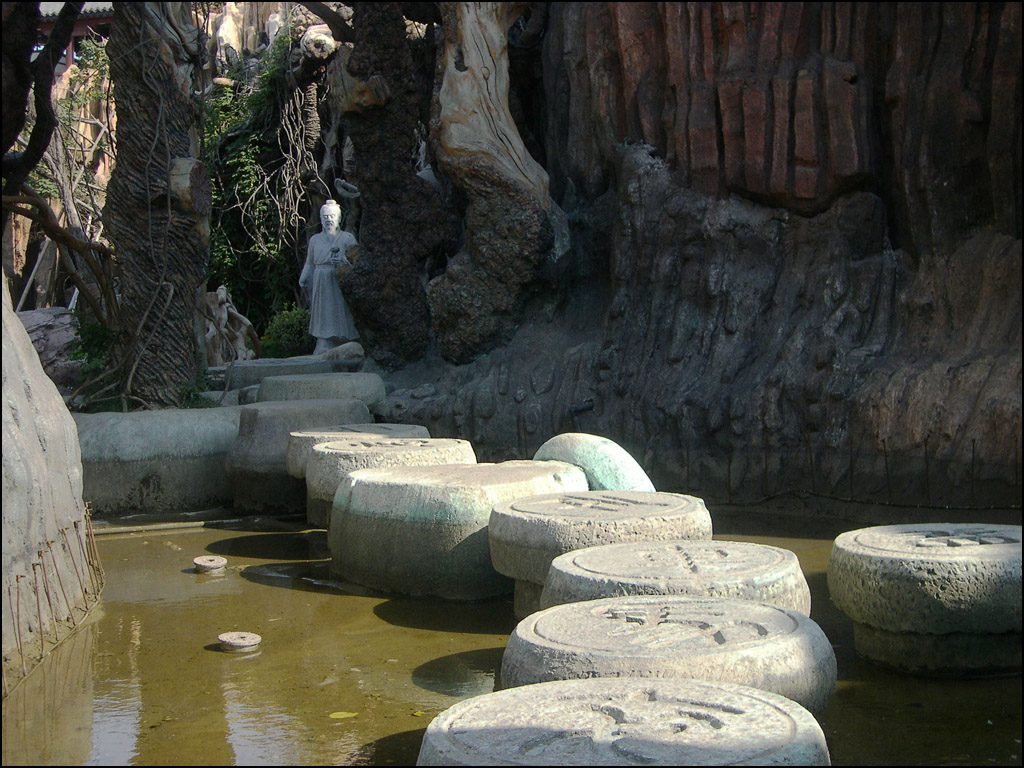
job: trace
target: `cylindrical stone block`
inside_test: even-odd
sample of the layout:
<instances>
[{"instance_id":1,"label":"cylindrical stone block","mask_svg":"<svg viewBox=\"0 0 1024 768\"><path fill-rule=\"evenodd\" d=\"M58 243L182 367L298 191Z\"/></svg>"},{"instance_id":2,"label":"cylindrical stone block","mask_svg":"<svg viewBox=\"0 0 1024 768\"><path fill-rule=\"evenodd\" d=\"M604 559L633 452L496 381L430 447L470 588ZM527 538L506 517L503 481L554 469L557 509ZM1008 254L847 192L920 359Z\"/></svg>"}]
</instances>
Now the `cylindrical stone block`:
<instances>
[{"instance_id":1,"label":"cylindrical stone block","mask_svg":"<svg viewBox=\"0 0 1024 768\"><path fill-rule=\"evenodd\" d=\"M586 478L580 468L559 462L510 461L498 464L478 464L357 470L347 475L340 485L334 501L329 536L333 572L343 578L381 591L458 600L484 599L506 593L512 584L492 568L486 528L492 507L502 502L545 493L587 490Z\"/></svg>"},{"instance_id":2,"label":"cylindrical stone block","mask_svg":"<svg viewBox=\"0 0 1024 768\"><path fill-rule=\"evenodd\" d=\"M655 487L639 463L623 448L613 441L603 437L584 433L565 433L556 436L543 443L534 456L534 460L548 460L563 461L581 467L586 474L590 490L628 490L654 492Z\"/></svg>"},{"instance_id":3,"label":"cylindrical stone block","mask_svg":"<svg viewBox=\"0 0 1024 768\"><path fill-rule=\"evenodd\" d=\"M321 429L290 432L286 460L288 471L291 476L301 479L305 478L305 465L314 446L322 443L349 438L356 434L369 434L392 438L430 438L429 432L425 426L385 423L366 423L368 424L335 425Z\"/></svg>"},{"instance_id":4,"label":"cylindrical stone block","mask_svg":"<svg viewBox=\"0 0 1024 768\"><path fill-rule=\"evenodd\" d=\"M1022 561L1021 526L970 524L916 524L873 527L846 532L836 538L829 560L827 575L830 594L836 607L855 621L889 631L941 634L956 632L979 633L1021 632L1022 613Z\"/></svg>"},{"instance_id":5,"label":"cylindrical stone block","mask_svg":"<svg viewBox=\"0 0 1024 768\"><path fill-rule=\"evenodd\" d=\"M332 505L340 483L349 473L360 469L410 466L476 464L476 457L470 442L461 439L399 438L365 435L322 443L314 446L306 463L307 519L312 526L328 527Z\"/></svg>"},{"instance_id":6,"label":"cylindrical stone block","mask_svg":"<svg viewBox=\"0 0 1024 768\"><path fill-rule=\"evenodd\" d=\"M529 582L538 587L543 587L552 559L566 552L595 545L621 542L678 539L709 539L712 534L711 518L702 500L681 494L637 491L590 491L585 493L557 494L522 499L496 506L490 517L490 541L493 564L496 570L521 582ZM535 600L516 609L531 612L539 607ZM526 593L526 586L516 589Z\"/></svg>"},{"instance_id":7,"label":"cylindrical stone block","mask_svg":"<svg viewBox=\"0 0 1024 768\"><path fill-rule=\"evenodd\" d=\"M505 647L499 685L504 688L556 680L591 677L687 678L747 685L788 697L815 713L824 710L835 684L837 672L834 651L820 627L806 616L769 605L734 599L678 596L629 596L560 605L532 614L518 624Z\"/></svg>"},{"instance_id":8,"label":"cylindrical stone block","mask_svg":"<svg viewBox=\"0 0 1024 768\"><path fill-rule=\"evenodd\" d=\"M547 765L570 766L619 765L677 766L682 765L830 765L830 759L824 734L813 716L795 702L778 695L739 685L675 679L593 679L550 682L506 690L463 700L434 718L425 732L416 765Z\"/></svg>"},{"instance_id":9,"label":"cylindrical stone block","mask_svg":"<svg viewBox=\"0 0 1024 768\"><path fill-rule=\"evenodd\" d=\"M286 462L289 432L341 423L365 423L369 421L369 412L365 403L357 399L348 398L335 400L310 400L260 403L240 407L238 435L224 459L224 472L231 484L235 508L248 512L299 512L305 507L305 482L289 475Z\"/></svg>"},{"instance_id":10,"label":"cylindrical stone block","mask_svg":"<svg viewBox=\"0 0 1024 768\"><path fill-rule=\"evenodd\" d=\"M539 603L541 609L561 604L627 595L685 595L736 598L769 604L809 616L811 605L810 591L796 555L788 550L754 543L726 541L667 541L663 542L630 542L576 550L554 558Z\"/></svg>"},{"instance_id":11,"label":"cylindrical stone block","mask_svg":"<svg viewBox=\"0 0 1024 768\"><path fill-rule=\"evenodd\" d=\"M1021 669L1021 579L1022 551L1020 526L973 524L920 524L873 527L846 532L835 539L826 574L833 603L854 621L854 645L861 656L904 671L938 676L1019 673Z\"/></svg>"}]
</instances>

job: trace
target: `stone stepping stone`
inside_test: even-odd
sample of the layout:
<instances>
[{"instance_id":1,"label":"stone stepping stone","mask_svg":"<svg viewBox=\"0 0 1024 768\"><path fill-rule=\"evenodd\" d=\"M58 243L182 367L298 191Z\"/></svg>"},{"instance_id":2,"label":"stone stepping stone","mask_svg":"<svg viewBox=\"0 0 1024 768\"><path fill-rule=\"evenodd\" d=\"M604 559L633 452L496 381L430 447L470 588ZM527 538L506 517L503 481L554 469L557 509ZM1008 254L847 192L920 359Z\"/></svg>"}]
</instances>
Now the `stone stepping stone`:
<instances>
[{"instance_id":1,"label":"stone stepping stone","mask_svg":"<svg viewBox=\"0 0 1024 768\"><path fill-rule=\"evenodd\" d=\"M628 452L613 441L603 437L582 433L563 433L552 438L540 446L533 459L562 461L581 467L586 475L590 490L631 490L652 492L656 489L644 470Z\"/></svg>"},{"instance_id":2,"label":"stone stepping stone","mask_svg":"<svg viewBox=\"0 0 1024 768\"><path fill-rule=\"evenodd\" d=\"M503 688L556 680L589 677L687 678L747 685L788 697L813 712L822 712L836 683L837 667L833 648L819 626L806 616L766 604L727 598L645 595L612 598L560 605L533 614L519 623L505 646L499 684Z\"/></svg>"},{"instance_id":3,"label":"stone stepping stone","mask_svg":"<svg viewBox=\"0 0 1024 768\"><path fill-rule=\"evenodd\" d=\"M342 423L362 424L369 422L369 412L365 402L351 398L328 400L303 400L259 403L240 407L237 436L224 461L224 472L231 485L235 508L244 512L299 512L305 507L305 482L288 475L286 457L289 432Z\"/></svg>"},{"instance_id":4,"label":"stone stepping stone","mask_svg":"<svg viewBox=\"0 0 1024 768\"><path fill-rule=\"evenodd\" d=\"M416 765L538 765L581 766L608 765L831 765L825 736L813 715L796 703L781 696L740 685L676 679L593 679L550 682L505 690L463 700L438 715L426 728Z\"/></svg>"},{"instance_id":5,"label":"stone stepping stone","mask_svg":"<svg viewBox=\"0 0 1024 768\"><path fill-rule=\"evenodd\" d=\"M149 512L178 512L205 509L231 503L232 487L224 471L224 460L237 437L240 409L236 407L150 410L125 413L74 414L82 457L83 499L91 503L94 514L118 514L142 510Z\"/></svg>"},{"instance_id":6,"label":"stone stepping stone","mask_svg":"<svg viewBox=\"0 0 1024 768\"><path fill-rule=\"evenodd\" d=\"M314 446L322 443L349 438L357 434L369 434L387 437L429 438L430 434L425 426L385 423L368 423L364 424L335 425L315 430L302 430L289 433L286 461L289 474L297 478L304 479L306 462Z\"/></svg>"},{"instance_id":7,"label":"stone stepping stone","mask_svg":"<svg viewBox=\"0 0 1024 768\"><path fill-rule=\"evenodd\" d=\"M652 541L604 545L568 552L552 561L540 600L540 609L556 605L626 595L685 595L734 598L769 604L809 616L811 605L810 591L796 555L788 550L754 543L725 541Z\"/></svg>"},{"instance_id":8,"label":"stone stepping stone","mask_svg":"<svg viewBox=\"0 0 1024 768\"><path fill-rule=\"evenodd\" d=\"M329 373L298 375L286 375L264 378L260 383L256 398L258 402L322 399L355 398L366 403L368 408L373 411L382 405L386 397L385 386L381 377L376 373Z\"/></svg>"},{"instance_id":9,"label":"stone stepping stone","mask_svg":"<svg viewBox=\"0 0 1024 768\"><path fill-rule=\"evenodd\" d=\"M334 497L342 480L351 472L362 469L407 466L477 464L477 458L469 441L459 439L401 438L372 435L359 436L351 433L352 437L314 445L306 464L307 521L312 525L325 528L329 526Z\"/></svg>"},{"instance_id":10,"label":"stone stepping stone","mask_svg":"<svg viewBox=\"0 0 1024 768\"><path fill-rule=\"evenodd\" d=\"M701 499L681 494L637 491L590 491L582 493L554 494L516 500L496 506L491 514L489 528L491 555L495 570L516 580L514 609L517 617L521 618L538 609L540 597L552 560L563 553L596 545L621 542L678 539L711 539L712 519Z\"/></svg>"},{"instance_id":11,"label":"stone stepping stone","mask_svg":"<svg viewBox=\"0 0 1024 768\"><path fill-rule=\"evenodd\" d=\"M833 604L854 621L855 648L860 655L882 664L911 672L942 675L1017 673L1021 672L1022 568L1021 525L929 524L879 526L846 532L835 539L826 574Z\"/></svg>"},{"instance_id":12,"label":"stone stepping stone","mask_svg":"<svg viewBox=\"0 0 1024 768\"><path fill-rule=\"evenodd\" d=\"M380 591L457 600L485 599L508 593L512 584L491 565L487 527L492 508L502 502L546 493L587 490L586 478L580 468L559 462L507 461L503 463L367 469L351 472L341 483L335 498L328 538L332 559L331 570L342 578Z\"/></svg>"},{"instance_id":13,"label":"stone stepping stone","mask_svg":"<svg viewBox=\"0 0 1024 768\"><path fill-rule=\"evenodd\" d=\"M266 377L286 375L330 373L345 369L336 363L324 360L317 356L310 355L287 358L264 358L234 362L230 367L230 376L229 389L240 389L259 384ZM208 368L208 377L216 382L222 382L213 389L223 389L223 379L229 374L227 365Z\"/></svg>"}]
</instances>

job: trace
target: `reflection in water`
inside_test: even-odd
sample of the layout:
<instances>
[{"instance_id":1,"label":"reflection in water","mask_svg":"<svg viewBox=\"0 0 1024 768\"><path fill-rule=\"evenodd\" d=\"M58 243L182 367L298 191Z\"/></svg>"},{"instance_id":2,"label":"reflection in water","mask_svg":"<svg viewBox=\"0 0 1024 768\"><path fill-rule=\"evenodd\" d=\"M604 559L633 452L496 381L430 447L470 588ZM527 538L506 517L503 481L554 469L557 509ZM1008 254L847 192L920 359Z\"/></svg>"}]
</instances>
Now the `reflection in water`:
<instances>
[{"instance_id":1,"label":"reflection in water","mask_svg":"<svg viewBox=\"0 0 1024 768\"><path fill-rule=\"evenodd\" d=\"M15 687L3 702L2 731L3 765L28 764L61 765L84 764L90 757L90 739L94 708L94 682L91 667L97 630L96 622L92 619L67 638Z\"/></svg>"},{"instance_id":2,"label":"reflection in water","mask_svg":"<svg viewBox=\"0 0 1024 768\"><path fill-rule=\"evenodd\" d=\"M412 764L416 761L423 730L433 717L460 699L490 691L513 621L511 600L459 604L361 594L331 580L324 559L282 561L267 535L248 548L242 533L202 529L98 539L108 576L100 617L66 641L12 693L3 706L3 764ZM795 551L812 587L812 616L836 647L840 683L821 720L835 764L1021 764L1021 677L965 681L938 681L905 677L874 667L853 655L851 623L829 602L824 576L830 541L805 539L759 538L763 542ZM224 576L213 580L188 570L192 557L222 546L227 537L234 552ZM240 655L207 650L224 631L253 631L264 638L259 653Z\"/></svg>"},{"instance_id":3,"label":"reflection in water","mask_svg":"<svg viewBox=\"0 0 1024 768\"><path fill-rule=\"evenodd\" d=\"M103 694L98 691L93 702L92 723L93 744L88 760L88 765L129 765L136 755L136 737L139 731L139 717L141 710L141 694L138 680L107 680L102 684Z\"/></svg>"},{"instance_id":4,"label":"reflection in water","mask_svg":"<svg viewBox=\"0 0 1024 768\"><path fill-rule=\"evenodd\" d=\"M500 668L504 647L498 647L463 652L439 657L417 667L412 671L412 682L416 685L435 692L461 699L493 692L496 674Z\"/></svg>"}]
</instances>

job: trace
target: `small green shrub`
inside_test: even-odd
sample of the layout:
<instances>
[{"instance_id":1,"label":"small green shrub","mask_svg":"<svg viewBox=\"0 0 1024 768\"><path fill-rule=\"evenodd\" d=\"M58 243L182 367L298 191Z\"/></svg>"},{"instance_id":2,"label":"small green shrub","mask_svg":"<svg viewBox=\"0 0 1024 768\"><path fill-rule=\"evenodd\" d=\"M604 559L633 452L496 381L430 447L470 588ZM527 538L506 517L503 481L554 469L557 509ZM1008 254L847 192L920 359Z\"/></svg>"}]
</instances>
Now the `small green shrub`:
<instances>
[{"instance_id":1,"label":"small green shrub","mask_svg":"<svg viewBox=\"0 0 1024 768\"><path fill-rule=\"evenodd\" d=\"M266 332L261 341L261 357L280 358L312 354L316 341L308 332L310 317L309 309L292 307L277 314L270 320Z\"/></svg>"},{"instance_id":2,"label":"small green shrub","mask_svg":"<svg viewBox=\"0 0 1024 768\"><path fill-rule=\"evenodd\" d=\"M77 309L73 313L75 325L77 329L77 338L69 344L69 359L83 361L81 372L82 380L88 380L103 371L114 339L114 332L98 322L91 316Z\"/></svg>"},{"instance_id":3,"label":"small green shrub","mask_svg":"<svg viewBox=\"0 0 1024 768\"><path fill-rule=\"evenodd\" d=\"M182 389L180 408L203 408L218 407L219 403L202 395L201 393L209 390L209 383L205 375L200 375L196 380L186 383Z\"/></svg>"}]
</instances>

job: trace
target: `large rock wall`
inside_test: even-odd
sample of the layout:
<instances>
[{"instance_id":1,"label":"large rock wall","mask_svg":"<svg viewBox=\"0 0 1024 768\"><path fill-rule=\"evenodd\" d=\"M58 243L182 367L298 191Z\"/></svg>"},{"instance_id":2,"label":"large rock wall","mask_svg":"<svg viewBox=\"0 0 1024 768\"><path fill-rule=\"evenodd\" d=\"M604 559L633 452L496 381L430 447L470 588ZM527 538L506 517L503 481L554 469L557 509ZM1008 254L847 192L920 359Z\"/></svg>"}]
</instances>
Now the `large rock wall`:
<instances>
[{"instance_id":1,"label":"large rock wall","mask_svg":"<svg viewBox=\"0 0 1024 768\"><path fill-rule=\"evenodd\" d=\"M93 569L82 497L82 466L76 426L56 388L44 372L26 330L13 311L5 277L3 288L3 395L2 414L3 436L2 483L4 610L2 620L2 648L6 682L14 682L23 670L35 665L54 641L69 631L98 597L98 575Z\"/></svg>"},{"instance_id":2,"label":"large rock wall","mask_svg":"<svg viewBox=\"0 0 1024 768\"><path fill-rule=\"evenodd\" d=\"M527 456L556 432L577 429L606 435L624 444L664 489L697 491L717 500L757 498L790 489L901 503L1019 503L1021 404L1020 6L972 4L553 3L541 57L547 114L545 146L552 196L569 214L572 260L556 289L540 288L511 343L462 366L411 369L394 376L388 419L425 423L433 434L471 438L482 460Z\"/></svg>"},{"instance_id":3,"label":"large rock wall","mask_svg":"<svg viewBox=\"0 0 1024 768\"><path fill-rule=\"evenodd\" d=\"M558 200L568 185L590 200L613 184L616 142L644 142L679 171L682 185L718 197L737 194L792 211L821 212L846 190L873 190L889 202L895 245L916 256L956 241L978 225L992 223L1001 233L1021 237L1021 7L1019 3L637 3L554 3L544 50L545 88L549 96L547 149L553 194Z\"/></svg>"}]
</instances>

